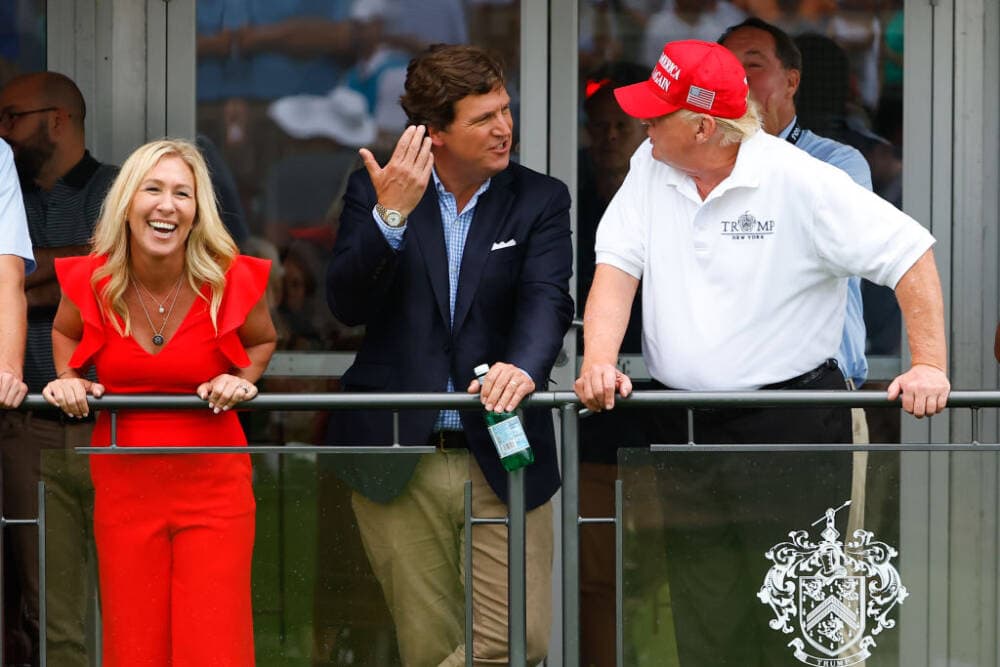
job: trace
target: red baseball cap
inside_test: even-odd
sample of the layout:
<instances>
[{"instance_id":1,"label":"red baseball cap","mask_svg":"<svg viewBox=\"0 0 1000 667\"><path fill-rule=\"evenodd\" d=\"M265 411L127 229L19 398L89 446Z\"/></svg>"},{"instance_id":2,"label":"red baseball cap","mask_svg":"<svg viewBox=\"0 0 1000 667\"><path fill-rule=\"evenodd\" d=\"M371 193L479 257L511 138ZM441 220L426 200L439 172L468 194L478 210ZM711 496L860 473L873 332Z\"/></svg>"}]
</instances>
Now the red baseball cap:
<instances>
[{"instance_id":1,"label":"red baseball cap","mask_svg":"<svg viewBox=\"0 0 1000 667\"><path fill-rule=\"evenodd\" d=\"M735 119L743 116L747 108L748 84L744 68L734 54L721 44L696 40L687 40L667 43L648 80L615 89L615 96L623 111L630 116L644 119L660 117L682 108L723 118Z\"/></svg>"}]
</instances>

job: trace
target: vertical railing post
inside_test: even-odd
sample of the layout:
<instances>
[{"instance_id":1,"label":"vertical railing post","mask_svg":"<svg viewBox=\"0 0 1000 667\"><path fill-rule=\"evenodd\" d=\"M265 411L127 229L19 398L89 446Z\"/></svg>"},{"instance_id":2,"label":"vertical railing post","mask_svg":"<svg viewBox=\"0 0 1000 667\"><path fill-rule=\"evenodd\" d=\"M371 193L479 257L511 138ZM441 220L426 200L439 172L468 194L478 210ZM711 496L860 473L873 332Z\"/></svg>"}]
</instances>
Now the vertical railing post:
<instances>
[{"instance_id":1,"label":"vertical railing post","mask_svg":"<svg viewBox=\"0 0 1000 667\"><path fill-rule=\"evenodd\" d=\"M624 667L624 535L624 510L623 483L621 479L616 479L614 487L615 497L615 587L616 611L616 667Z\"/></svg>"},{"instance_id":2,"label":"vertical railing post","mask_svg":"<svg viewBox=\"0 0 1000 667\"><path fill-rule=\"evenodd\" d=\"M278 544L277 557L278 575L277 579L278 615L278 632L279 644L282 648L286 647L288 634L287 627L287 602L285 577L286 569L286 558L284 546L286 533L285 508L285 457L279 455L277 463L277 528Z\"/></svg>"},{"instance_id":3,"label":"vertical railing post","mask_svg":"<svg viewBox=\"0 0 1000 667\"><path fill-rule=\"evenodd\" d=\"M526 529L525 471L524 467L508 472L508 616L509 664L513 667L525 667L527 660L526 614L526 575L525 540Z\"/></svg>"},{"instance_id":4,"label":"vertical railing post","mask_svg":"<svg viewBox=\"0 0 1000 667\"><path fill-rule=\"evenodd\" d=\"M979 409L976 405L970 408L971 418L971 444L976 445L980 444L980 418Z\"/></svg>"},{"instance_id":5,"label":"vertical railing post","mask_svg":"<svg viewBox=\"0 0 1000 667\"><path fill-rule=\"evenodd\" d=\"M37 522L39 555L38 559L39 631L39 667L46 667L47 661L47 584L46 565L47 561L46 554L46 511L45 482L40 480L38 484L38 515Z\"/></svg>"},{"instance_id":6,"label":"vertical railing post","mask_svg":"<svg viewBox=\"0 0 1000 667\"><path fill-rule=\"evenodd\" d=\"M562 555L563 575L562 579L563 647L563 667L579 667L579 493L578 412L575 404L561 406L562 470Z\"/></svg>"},{"instance_id":7,"label":"vertical railing post","mask_svg":"<svg viewBox=\"0 0 1000 667\"><path fill-rule=\"evenodd\" d=\"M4 661L5 651L5 647L4 638L6 626L6 621L3 601L5 598L5 582L4 578L5 562L5 542L4 537L6 530L6 519L4 514L3 497L3 484L2 465L0 465L0 662Z\"/></svg>"},{"instance_id":8,"label":"vertical railing post","mask_svg":"<svg viewBox=\"0 0 1000 667\"><path fill-rule=\"evenodd\" d=\"M472 499L472 481L466 481L464 485L465 537L464 571L465 575L465 667L473 667L473 522Z\"/></svg>"}]
</instances>

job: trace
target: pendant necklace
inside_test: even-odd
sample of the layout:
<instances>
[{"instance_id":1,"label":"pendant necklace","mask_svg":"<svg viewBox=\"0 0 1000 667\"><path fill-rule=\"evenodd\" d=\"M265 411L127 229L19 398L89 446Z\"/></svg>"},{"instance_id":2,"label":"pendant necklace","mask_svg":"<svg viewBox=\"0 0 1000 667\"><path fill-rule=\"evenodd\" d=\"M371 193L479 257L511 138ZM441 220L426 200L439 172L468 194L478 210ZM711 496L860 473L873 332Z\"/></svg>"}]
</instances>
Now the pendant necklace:
<instances>
[{"instance_id":1,"label":"pendant necklace","mask_svg":"<svg viewBox=\"0 0 1000 667\"><path fill-rule=\"evenodd\" d=\"M183 272L174 287L172 292L172 296L168 296L169 304L168 308L165 307L167 300L159 304L158 313L166 313L158 330L155 326L145 305L143 297L140 291L140 287L154 302L158 302L145 287L135 276L131 276L140 305L150 327L153 332L152 341L154 345L159 346L164 345L165 339L162 334L171 315L178 296L183 276Z\"/></svg>"},{"instance_id":2,"label":"pendant necklace","mask_svg":"<svg viewBox=\"0 0 1000 667\"><path fill-rule=\"evenodd\" d=\"M165 313L166 309L165 306L167 302L171 298L171 294L168 294L166 299L161 303L138 279L133 276L131 276L133 280L144 293L148 296L150 300L158 304L158 311L161 315ZM180 277L174 288L173 293L173 298L176 298L176 293L179 289L180 283Z\"/></svg>"}]
</instances>

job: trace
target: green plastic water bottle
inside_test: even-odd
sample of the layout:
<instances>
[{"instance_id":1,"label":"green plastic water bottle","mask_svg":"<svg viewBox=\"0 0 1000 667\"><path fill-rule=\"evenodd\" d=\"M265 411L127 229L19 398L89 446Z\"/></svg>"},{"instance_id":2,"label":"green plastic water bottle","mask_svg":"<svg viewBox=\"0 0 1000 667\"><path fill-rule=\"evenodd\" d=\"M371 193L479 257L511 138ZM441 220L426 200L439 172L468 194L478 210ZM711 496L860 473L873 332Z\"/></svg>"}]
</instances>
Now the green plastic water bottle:
<instances>
[{"instance_id":1,"label":"green plastic water bottle","mask_svg":"<svg viewBox=\"0 0 1000 667\"><path fill-rule=\"evenodd\" d=\"M484 411L484 418L488 427L488 431L500 457L501 463L506 470L511 471L524 467L534 462L534 455L527 438L520 419L515 412L502 412ZM473 370L481 386L489 369L489 364L481 364Z\"/></svg>"}]
</instances>

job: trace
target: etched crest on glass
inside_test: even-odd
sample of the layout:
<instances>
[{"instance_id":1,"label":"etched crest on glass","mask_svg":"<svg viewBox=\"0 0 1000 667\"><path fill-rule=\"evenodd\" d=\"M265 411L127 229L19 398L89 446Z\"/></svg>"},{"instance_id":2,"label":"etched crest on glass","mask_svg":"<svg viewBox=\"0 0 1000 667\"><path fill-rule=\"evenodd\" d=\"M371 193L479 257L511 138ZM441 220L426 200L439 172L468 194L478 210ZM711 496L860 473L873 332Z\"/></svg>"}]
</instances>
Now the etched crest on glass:
<instances>
[{"instance_id":1,"label":"etched crest on glass","mask_svg":"<svg viewBox=\"0 0 1000 667\"><path fill-rule=\"evenodd\" d=\"M796 530L789 533L790 541L780 543L766 552L765 557L773 563L758 594L760 601L770 606L776 617L769 622L770 628L788 635L798 635L788 643L799 661L815 667L844 667L862 662L870 656L877 634L896 625L888 614L909 595L891 561L899 553L885 542L877 541L873 532L861 529L855 530L850 541L842 541L835 527L835 513L850 505L848 501L836 509L830 508L813 525L825 523L818 542L813 542L807 530Z\"/></svg>"}]
</instances>

